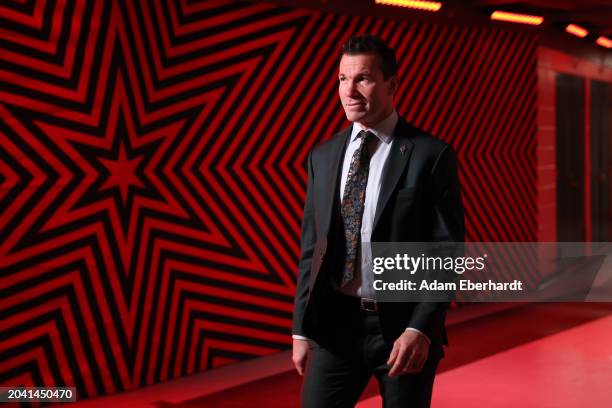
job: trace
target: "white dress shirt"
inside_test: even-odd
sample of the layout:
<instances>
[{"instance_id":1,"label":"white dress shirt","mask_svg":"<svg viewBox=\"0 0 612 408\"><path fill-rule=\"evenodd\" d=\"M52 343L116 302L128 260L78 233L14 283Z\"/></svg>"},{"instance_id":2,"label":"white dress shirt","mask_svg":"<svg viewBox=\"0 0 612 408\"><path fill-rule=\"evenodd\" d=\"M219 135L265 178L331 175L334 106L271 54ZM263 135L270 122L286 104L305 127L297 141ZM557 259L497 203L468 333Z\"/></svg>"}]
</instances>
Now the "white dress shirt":
<instances>
[{"instance_id":1,"label":"white dress shirt","mask_svg":"<svg viewBox=\"0 0 612 408\"><path fill-rule=\"evenodd\" d=\"M354 152L359 148L361 141L357 136L361 130L368 130L377 137L367 144L370 154L370 161L361 228L361 262L357 264L354 279L344 287L339 289L342 293L353 296L365 298L374 299L371 246L370 242L379 193L381 188L383 171L391 150L393 142L393 132L398 121L398 114L394 111L386 119L371 128L367 129L357 123L353 124L350 141L345 153L341 175L340 200L343 199L351 161Z\"/></svg>"},{"instance_id":2,"label":"white dress shirt","mask_svg":"<svg viewBox=\"0 0 612 408\"><path fill-rule=\"evenodd\" d=\"M374 299L372 263L372 258L370 242L377 204L382 182L383 171L388 160L393 142L393 133L399 119L397 112L394 110L387 118L372 127L367 129L357 122L353 123L350 141L345 153L342 167L340 191L340 201L343 197L353 153L359 148L361 141L357 136L360 131L367 130L373 133L377 137L368 143L368 147L370 154L370 160L361 229L361 262L357 264L353 280L347 286L335 288L345 294L356 297ZM405 329L415 331L424 336L429 341L428 337L420 331L414 328ZM292 336L296 339L307 340L307 338L297 335Z\"/></svg>"}]
</instances>

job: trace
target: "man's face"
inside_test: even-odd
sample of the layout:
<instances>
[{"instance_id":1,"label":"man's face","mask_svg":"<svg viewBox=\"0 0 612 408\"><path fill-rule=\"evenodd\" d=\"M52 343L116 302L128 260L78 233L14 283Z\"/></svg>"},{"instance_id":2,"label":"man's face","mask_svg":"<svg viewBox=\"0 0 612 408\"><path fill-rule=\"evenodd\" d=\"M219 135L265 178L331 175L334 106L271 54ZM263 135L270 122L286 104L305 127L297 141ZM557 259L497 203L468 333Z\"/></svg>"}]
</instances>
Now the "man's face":
<instances>
[{"instance_id":1,"label":"man's face","mask_svg":"<svg viewBox=\"0 0 612 408\"><path fill-rule=\"evenodd\" d=\"M372 126L385 119L393 110L393 95L397 87L397 76L392 76L385 81L380 66L380 57L374 54L359 54L357 55L343 55L339 65L339 95L348 120L352 122L357 122L367 127Z\"/></svg>"}]
</instances>

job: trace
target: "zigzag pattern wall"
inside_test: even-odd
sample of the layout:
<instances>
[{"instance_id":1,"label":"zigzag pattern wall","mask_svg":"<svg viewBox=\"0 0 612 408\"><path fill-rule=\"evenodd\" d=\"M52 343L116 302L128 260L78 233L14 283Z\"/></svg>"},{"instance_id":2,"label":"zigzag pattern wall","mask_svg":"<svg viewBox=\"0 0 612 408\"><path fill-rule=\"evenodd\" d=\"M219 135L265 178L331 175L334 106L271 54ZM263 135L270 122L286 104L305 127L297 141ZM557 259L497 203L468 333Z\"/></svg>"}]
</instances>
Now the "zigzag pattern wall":
<instances>
[{"instance_id":1,"label":"zigzag pattern wall","mask_svg":"<svg viewBox=\"0 0 612 408\"><path fill-rule=\"evenodd\" d=\"M120 391L289 348L292 305L306 177L305 162L309 149L346 125L335 90L339 46L353 33L370 32L387 38L400 57L402 82L398 96L399 112L417 125L451 142L459 152L470 240L530 241L536 238L536 42L529 36L507 31L458 28L334 15L267 4L229 1L162 1L6 0L0 6L0 384L77 385L81 398Z\"/></svg>"}]
</instances>

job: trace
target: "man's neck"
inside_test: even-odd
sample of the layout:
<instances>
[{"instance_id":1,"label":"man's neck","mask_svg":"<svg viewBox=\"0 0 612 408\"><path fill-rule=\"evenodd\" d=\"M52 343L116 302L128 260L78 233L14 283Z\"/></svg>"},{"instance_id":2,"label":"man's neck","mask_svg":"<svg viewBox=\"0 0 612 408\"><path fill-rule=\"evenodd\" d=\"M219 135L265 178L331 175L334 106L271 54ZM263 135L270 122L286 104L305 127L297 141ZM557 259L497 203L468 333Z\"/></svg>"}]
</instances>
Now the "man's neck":
<instances>
[{"instance_id":1,"label":"man's neck","mask_svg":"<svg viewBox=\"0 0 612 408\"><path fill-rule=\"evenodd\" d=\"M392 106L392 108L378 119L374 121L368 123L356 122L354 123L357 123L363 128L366 130L373 129L371 128L376 128L377 126L378 125L384 121L392 115L395 109Z\"/></svg>"},{"instance_id":2,"label":"man's neck","mask_svg":"<svg viewBox=\"0 0 612 408\"><path fill-rule=\"evenodd\" d=\"M354 139L361 130L367 130L372 132L381 140L386 143L387 143L392 139L394 130L396 126L399 117L395 110L392 110L390 114L385 118L381 121L380 121L375 125L368 128L364 128L359 122L355 122L353 128L351 138Z\"/></svg>"}]
</instances>

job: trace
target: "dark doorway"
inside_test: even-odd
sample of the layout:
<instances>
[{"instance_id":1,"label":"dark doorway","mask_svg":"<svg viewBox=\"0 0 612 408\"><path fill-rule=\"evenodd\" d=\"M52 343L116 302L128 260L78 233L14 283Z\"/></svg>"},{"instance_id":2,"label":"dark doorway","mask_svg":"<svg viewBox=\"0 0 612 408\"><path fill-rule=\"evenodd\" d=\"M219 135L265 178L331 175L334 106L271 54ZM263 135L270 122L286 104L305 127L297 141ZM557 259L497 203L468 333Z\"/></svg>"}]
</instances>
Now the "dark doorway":
<instances>
[{"instance_id":1,"label":"dark doorway","mask_svg":"<svg viewBox=\"0 0 612 408\"><path fill-rule=\"evenodd\" d=\"M610 172L612 164L610 142L611 134L611 112L612 108L610 99L611 91L610 83L592 80L590 88L591 100L590 106L591 152L591 189L592 241L609 242L611 237L612 221L610 203Z\"/></svg>"},{"instance_id":2,"label":"dark doorway","mask_svg":"<svg viewBox=\"0 0 612 408\"><path fill-rule=\"evenodd\" d=\"M584 104L585 100L584 96L585 82L584 78L567 74L557 74L556 81L556 147L557 169L557 240L574 242L585 241L584 208Z\"/></svg>"}]
</instances>

